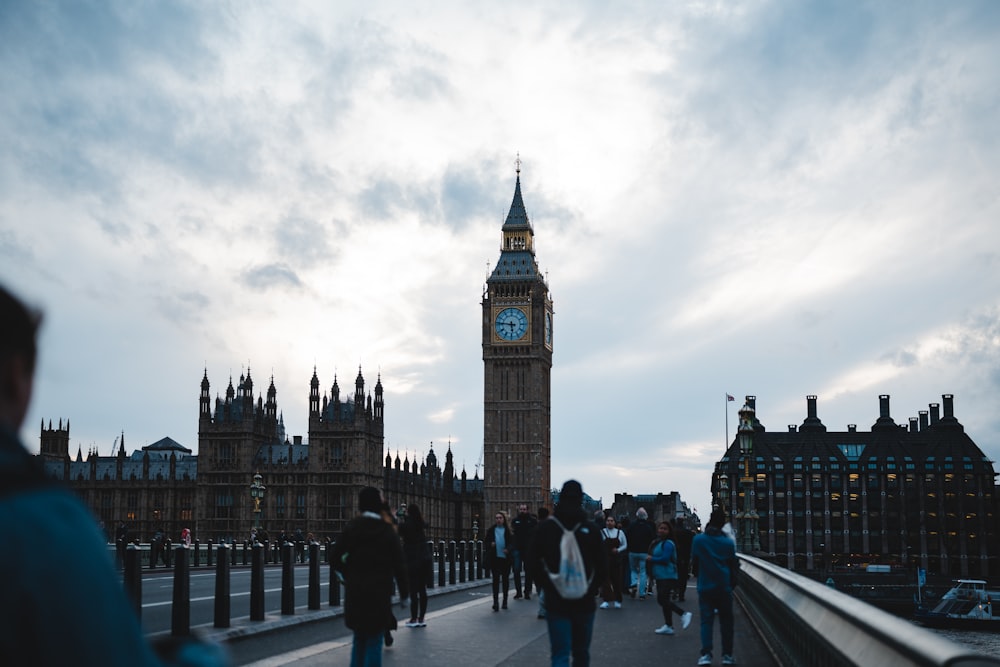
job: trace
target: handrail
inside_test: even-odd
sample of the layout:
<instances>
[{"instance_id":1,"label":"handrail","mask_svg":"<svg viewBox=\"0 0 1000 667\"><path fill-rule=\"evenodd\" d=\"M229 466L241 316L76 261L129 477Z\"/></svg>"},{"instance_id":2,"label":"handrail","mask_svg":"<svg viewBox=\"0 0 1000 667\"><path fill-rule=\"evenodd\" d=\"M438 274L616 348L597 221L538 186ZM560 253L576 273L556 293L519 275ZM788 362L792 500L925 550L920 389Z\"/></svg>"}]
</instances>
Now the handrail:
<instances>
[{"instance_id":1,"label":"handrail","mask_svg":"<svg viewBox=\"0 0 1000 667\"><path fill-rule=\"evenodd\" d=\"M738 597L780 665L813 665L821 667L867 667L873 665L928 667L983 667L1000 665L1000 659L976 652L829 587L763 560L738 553L741 565Z\"/></svg>"}]
</instances>

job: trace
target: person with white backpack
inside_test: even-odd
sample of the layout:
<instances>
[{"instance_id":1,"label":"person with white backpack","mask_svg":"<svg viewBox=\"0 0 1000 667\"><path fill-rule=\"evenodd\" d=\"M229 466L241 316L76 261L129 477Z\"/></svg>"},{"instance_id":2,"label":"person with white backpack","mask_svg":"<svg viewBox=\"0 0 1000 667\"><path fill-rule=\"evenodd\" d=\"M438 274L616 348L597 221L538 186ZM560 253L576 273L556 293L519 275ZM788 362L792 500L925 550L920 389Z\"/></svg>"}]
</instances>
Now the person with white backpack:
<instances>
[{"instance_id":1,"label":"person with white backpack","mask_svg":"<svg viewBox=\"0 0 1000 667\"><path fill-rule=\"evenodd\" d=\"M556 667L570 666L571 655L573 667L588 667L590 660L590 646L596 609L595 597L600 586L606 579L608 566L601 536L582 508L583 492L581 485L575 480L569 480L563 485L553 515L541 522L527 560L529 574L538 588L544 594L551 653L551 666Z\"/></svg>"}]
</instances>

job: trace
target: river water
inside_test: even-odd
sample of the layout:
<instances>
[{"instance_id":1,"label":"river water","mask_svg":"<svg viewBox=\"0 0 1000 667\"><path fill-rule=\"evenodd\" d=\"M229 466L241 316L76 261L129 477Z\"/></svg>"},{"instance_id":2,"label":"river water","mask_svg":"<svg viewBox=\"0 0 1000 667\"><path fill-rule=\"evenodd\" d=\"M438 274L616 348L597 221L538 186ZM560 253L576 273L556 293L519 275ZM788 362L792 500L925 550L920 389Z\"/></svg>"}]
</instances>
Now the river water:
<instances>
[{"instance_id":1,"label":"river water","mask_svg":"<svg viewBox=\"0 0 1000 667\"><path fill-rule=\"evenodd\" d=\"M996 632L992 632L946 629L929 629L934 633L944 637L954 642L991 656L997 656L1000 652L1000 633Z\"/></svg>"}]
</instances>

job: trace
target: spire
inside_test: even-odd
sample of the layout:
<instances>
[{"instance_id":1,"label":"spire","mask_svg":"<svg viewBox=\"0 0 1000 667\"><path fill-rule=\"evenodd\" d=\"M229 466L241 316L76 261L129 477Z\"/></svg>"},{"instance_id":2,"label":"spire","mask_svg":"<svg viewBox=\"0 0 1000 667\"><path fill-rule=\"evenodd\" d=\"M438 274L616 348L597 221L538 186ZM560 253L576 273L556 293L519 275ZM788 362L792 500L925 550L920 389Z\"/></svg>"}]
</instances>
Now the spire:
<instances>
[{"instance_id":1,"label":"spire","mask_svg":"<svg viewBox=\"0 0 1000 667\"><path fill-rule=\"evenodd\" d=\"M520 176L520 161L519 156L517 162L515 189L511 205L502 229L501 255L492 273L487 282L509 281L543 280L535 259L533 230L526 211L521 193Z\"/></svg>"}]
</instances>

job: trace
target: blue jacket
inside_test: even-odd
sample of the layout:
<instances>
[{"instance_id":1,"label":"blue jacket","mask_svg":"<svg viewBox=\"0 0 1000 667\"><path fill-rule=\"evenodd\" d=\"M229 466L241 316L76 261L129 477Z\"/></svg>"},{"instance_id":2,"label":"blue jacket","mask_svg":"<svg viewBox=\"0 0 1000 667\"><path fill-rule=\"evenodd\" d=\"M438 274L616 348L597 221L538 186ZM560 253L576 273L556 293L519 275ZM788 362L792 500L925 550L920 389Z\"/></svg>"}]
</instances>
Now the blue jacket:
<instances>
[{"instance_id":1,"label":"blue jacket","mask_svg":"<svg viewBox=\"0 0 1000 667\"><path fill-rule=\"evenodd\" d=\"M723 590L728 593L732 592L733 577L738 569L738 562L736 557L735 542L723 533L718 527L708 525L704 533L695 536L692 543L691 558L693 570L697 576L697 589L699 593L718 590Z\"/></svg>"},{"instance_id":2,"label":"blue jacket","mask_svg":"<svg viewBox=\"0 0 1000 667\"><path fill-rule=\"evenodd\" d=\"M89 509L67 488L52 480L46 480L37 459L26 452L11 432L0 427L0 534L12 537L0 551L0 571L9 574L0 592L0 656L18 656L31 665L101 665L130 667L166 664L143 635L138 617L123 588L120 573L116 571L103 537ZM177 664L224 665L229 659L219 646L188 644L171 657Z\"/></svg>"},{"instance_id":3,"label":"blue jacket","mask_svg":"<svg viewBox=\"0 0 1000 667\"><path fill-rule=\"evenodd\" d=\"M669 539L655 541L650 548L652 571L652 575L655 580L674 580L678 579L676 548L674 542Z\"/></svg>"}]
</instances>

